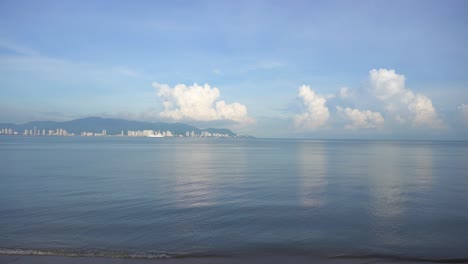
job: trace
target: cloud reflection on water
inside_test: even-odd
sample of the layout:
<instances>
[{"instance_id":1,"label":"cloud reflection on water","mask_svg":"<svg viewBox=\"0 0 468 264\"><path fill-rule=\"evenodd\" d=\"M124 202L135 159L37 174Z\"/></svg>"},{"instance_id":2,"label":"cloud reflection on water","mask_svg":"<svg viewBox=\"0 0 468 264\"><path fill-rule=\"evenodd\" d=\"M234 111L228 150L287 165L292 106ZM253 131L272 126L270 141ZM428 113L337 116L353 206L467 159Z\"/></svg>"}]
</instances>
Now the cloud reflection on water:
<instances>
[{"instance_id":1,"label":"cloud reflection on water","mask_svg":"<svg viewBox=\"0 0 468 264\"><path fill-rule=\"evenodd\" d=\"M297 149L298 161L299 193L300 205L307 207L319 207L323 205L324 201L323 199L325 188L328 182L327 179L327 165L328 167L327 151L323 144L324 143L315 142L314 143L300 144Z\"/></svg>"}]
</instances>

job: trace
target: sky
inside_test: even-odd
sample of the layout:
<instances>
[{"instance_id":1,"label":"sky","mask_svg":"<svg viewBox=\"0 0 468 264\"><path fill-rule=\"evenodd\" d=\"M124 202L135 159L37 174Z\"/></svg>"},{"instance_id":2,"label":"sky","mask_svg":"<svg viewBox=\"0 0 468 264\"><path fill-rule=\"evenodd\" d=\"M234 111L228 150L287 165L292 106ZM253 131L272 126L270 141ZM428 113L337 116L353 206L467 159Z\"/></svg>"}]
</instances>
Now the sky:
<instances>
[{"instance_id":1,"label":"sky","mask_svg":"<svg viewBox=\"0 0 468 264\"><path fill-rule=\"evenodd\" d=\"M202 127L227 127L238 133L260 137L398 139L468 139L468 1L185 1L0 1L0 122L22 123L37 120L68 120L81 117L96 116L148 121L182 122Z\"/></svg>"}]
</instances>

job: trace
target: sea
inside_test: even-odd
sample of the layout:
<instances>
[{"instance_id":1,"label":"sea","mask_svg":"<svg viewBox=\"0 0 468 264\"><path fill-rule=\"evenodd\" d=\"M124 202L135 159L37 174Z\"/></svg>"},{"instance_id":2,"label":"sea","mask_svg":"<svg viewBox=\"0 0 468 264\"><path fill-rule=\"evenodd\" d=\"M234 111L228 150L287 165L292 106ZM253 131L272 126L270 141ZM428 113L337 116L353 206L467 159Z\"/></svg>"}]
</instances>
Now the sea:
<instances>
[{"instance_id":1,"label":"sea","mask_svg":"<svg viewBox=\"0 0 468 264\"><path fill-rule=\"evenodd\" d=\"M297 139L191 138L70 137L46 137L0 136L0 254L125 257L134 258L174 258L266 256L298 256L327 259L334 258L384 258L403 260L468 262L468 142L442 141L307 140Z\"/></svg>"}]
</instances>

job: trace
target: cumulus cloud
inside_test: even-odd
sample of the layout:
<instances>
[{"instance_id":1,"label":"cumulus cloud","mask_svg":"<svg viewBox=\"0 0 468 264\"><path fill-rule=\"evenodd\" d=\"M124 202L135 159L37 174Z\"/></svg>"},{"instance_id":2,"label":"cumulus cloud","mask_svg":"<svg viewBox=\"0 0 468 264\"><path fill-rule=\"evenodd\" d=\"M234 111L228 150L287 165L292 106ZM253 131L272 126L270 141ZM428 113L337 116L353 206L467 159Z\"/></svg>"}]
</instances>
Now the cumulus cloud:
<instances>
[{"instance_id":1,"label":"cumulus cloud","mask_svg":"<svg viewBox=\"0 0 468 264\"><path fill-rule=\"evenodd\" d=\"M370 76L369 76L371 87L375 94L379 99L383 100L387 100L400 95L404 94L405 90L405 76L396 74L394 70L381 69L377 70L373 69L369 72Z\"/></svg>"},{"instance_id":2,"label":"cumulus cloud","mask_svg":"<svg viewBox=\"0 0 468 264\"><path fill-rule=\"evenodd\" d=\"M305 109L303 113L299 114L294 117L294 123L295 127L301 130L307 131L308 130L314 130L325 125L330 116L329 110L326 104L326 98L323 96L316 93L308 86L302 85L298 91L298 97L304 105Z\"/></svg>"},{"instance_id":3,"label":"cumulus cloud","mask_svg":"<svg viewBox=\"0 0 468 264\"><path fill-rule=\"evenodd\" d=\"M381 113L368 110L362 110L347 108L343 108L337 105L337 112L345 116L351 123L351 124L345 126L346 129L351 129L372 128L381 128L384 123L384 119Z\"/></svg>"},{"instance_id":4,"label":"cumulus cloud","mask_svg":"<svg viewBox=\"0 0 468 264\"><path fill-rule=\"evenodd\" d=\"M220 96L220 92L218 88L212 87L208 84L202 86L195 83L189 87L184 84L178 84L172 88L166 84L160 84L155 82L151 85L158 90L158 95L163 101L164 111L159 113L161 117L177 120L212 121L227 120L242 123L249 123L253 121L247 114L247 108L246 106L236 102L229 104L222 100L217 100Z\"/></svg>"},{"instance_id":5,"label":"cumulus cloud","mask_svg":"<svg viewBox=\"0 0 468 264\"><path fill-rule=\"evenodd\" d=\"M407 120L401 116L409 115L407 117L414 127L420 127L443 128L443 123L439 118L430 98L422 94L415 93L405 86L405 76L398 74L393 70L381 69L374 69L369 72L369 81L370 87L376 97L385 103L386 110L390 113L394 115L399 122Z\"/></svg>"}]
</instances>

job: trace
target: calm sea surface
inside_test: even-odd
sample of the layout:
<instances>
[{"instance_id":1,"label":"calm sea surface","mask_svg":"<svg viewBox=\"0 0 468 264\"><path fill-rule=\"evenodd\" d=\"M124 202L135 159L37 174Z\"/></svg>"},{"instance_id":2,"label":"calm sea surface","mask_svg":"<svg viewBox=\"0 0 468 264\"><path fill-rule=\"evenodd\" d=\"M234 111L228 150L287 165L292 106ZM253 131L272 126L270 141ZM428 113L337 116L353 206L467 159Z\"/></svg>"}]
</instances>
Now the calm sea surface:
<instances>
[{"instance_id":1,"label":"calm sea surface","mask_svg":"<svg viewBox=\"0 0 468 264\"><path fill-rule=\"evenodd\" d=\"M468 258L468 142L393 141L336 141L302 140L149 138L14 137L0 136L0 249L38 249L42 250L124 252L214 255L309 255L326 257L341 255L384 255L432 258Z\"/></svg>"}]
</instances>

